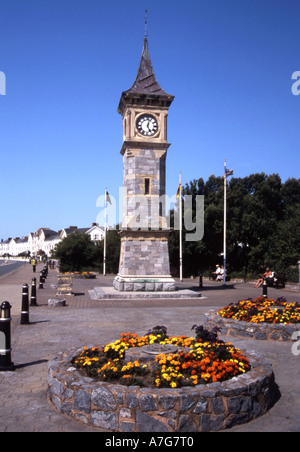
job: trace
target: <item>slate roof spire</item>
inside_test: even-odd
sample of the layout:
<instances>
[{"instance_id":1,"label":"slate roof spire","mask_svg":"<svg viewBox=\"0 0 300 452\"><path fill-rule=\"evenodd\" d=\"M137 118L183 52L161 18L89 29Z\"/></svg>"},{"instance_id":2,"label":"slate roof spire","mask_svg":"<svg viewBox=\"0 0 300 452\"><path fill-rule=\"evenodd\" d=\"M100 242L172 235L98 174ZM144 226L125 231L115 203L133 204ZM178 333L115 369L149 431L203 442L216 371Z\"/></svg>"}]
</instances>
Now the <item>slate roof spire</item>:
<instances>
[{"instance_id":1,"label":"slate roof spire","mask_svg":"<svg viewBox=\"0 0 300 452\"><path fill-rule=\"evenodd\" d=\"M170 105L175 97L165 92L160 86L156 78L149 53L148 43L147 22L147 11L146 9L145 20L145 33L142 54L135 82L129 90L123 92L121 98L118 109L119 113L123 113L124 101L126 104L129 99L145 98L160 99Z\"/></svg>"},{"instance_id":2,"label":"slate roof spire","mask_svg":"<svg viewBox=\"0 0 300 452\"><path fill-rule=\"evenodd\" d=\"M139 67L136 79L132 87L127 91L128 93L143 94L152 94L156 95L169 96L160 86L156 79L153 68L149 53L148 44L148 39L145 34L143 49Z\"/></svg>"},{"instance_id":3,"label":"slate roof spire","mask_svg":"<svg viewBox=\"0 0 300 452\"><path fill-rule=\"evenodd\" d=\"M154 72L152 64L149 53L148 44L147 21L147 11L146 9L145 20L145 31L144 42L141 59L136 79L132 87L127 92L132 92L142 94L158 94L165 95L169 96L160 86L157 81Z\"/></svg>"}]
</instances>

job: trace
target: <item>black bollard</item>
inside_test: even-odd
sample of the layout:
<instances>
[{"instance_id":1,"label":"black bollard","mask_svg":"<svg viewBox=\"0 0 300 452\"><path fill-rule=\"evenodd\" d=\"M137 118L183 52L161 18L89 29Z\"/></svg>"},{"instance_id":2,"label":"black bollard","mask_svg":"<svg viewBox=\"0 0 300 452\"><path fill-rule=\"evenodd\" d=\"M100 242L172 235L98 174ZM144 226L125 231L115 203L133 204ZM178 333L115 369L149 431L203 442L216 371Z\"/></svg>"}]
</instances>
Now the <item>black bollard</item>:
<instances>
[{"instance_id":1,"label":"black bollard","mask_svg":"<svg viewBox=\"0 0 300 452\"><path fill-rule=\"evenodd\" d=\"M36 288L36 278L34 278L32 279L31 292L31 297L30 306L39 306L37 305Z\"/></svg>"},{"instance_id":2,"label":"black bollard","mask_svg":"<svg viewBox=\"0 0 300 452\"><path fill-rule=\"evenodd\" d=\"M199 279L199 288L203 288L203 277L202 272L200 272Z\"/></svg>"},{"instance_id":3,"label":"black bollard","mask_svg":"<svg viewBox=\"0 0 300 452\"><path fill-rule=\"evenodd\" d=\"M44 284L43 274L44 273L40 272L39 288L39 289L43 289L43 282Z\"/></svg>"},{"instance_id":4,"label":"black bollard","mask_svg":"<svg viewBox=\"0 0 300 452\"><path fill-rule=\"evenodd\" d=\"M263 278L263 296L264 298L268 298L268 294L267 279L265 278Z\"/></svg>"},{"instance_id":5,"label":"black bollard","mask_svg":"<svg viewBox=\"0 0 300 452\"><path fill-rule=\"evenodd\" d=\"M14 365L11 360L11 315L10 317L11 310L11 306L8 301L4 301L0 307L0 371L14 371Z\"/></svg>"},{"instance_id":6,"label":"black bollard","mask_svg":"<svg viewBox=\"0 0 300 452\"><path fill-rule=\"evenodd\" d=\"M29 289L27 284L24 284L23 287L22 296L22 300L21 319L20 324L22 325L29 324Z\"/></svg>"}]
</instances>

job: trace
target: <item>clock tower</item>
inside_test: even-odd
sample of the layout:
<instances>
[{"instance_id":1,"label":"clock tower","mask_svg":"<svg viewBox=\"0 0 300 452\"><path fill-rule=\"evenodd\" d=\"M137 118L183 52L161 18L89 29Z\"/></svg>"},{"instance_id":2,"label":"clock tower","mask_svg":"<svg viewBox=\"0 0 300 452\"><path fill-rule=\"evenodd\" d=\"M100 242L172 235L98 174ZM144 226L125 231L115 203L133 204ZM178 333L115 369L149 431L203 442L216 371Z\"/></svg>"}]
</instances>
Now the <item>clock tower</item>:
<instances>
[{"instance_id":1,"label":"clock tower","mask_svg":"<svg viewBox=\"0 0 300 452\"><path fill-rule=\"evenodd\" d=\"M123 144L120 152L123 157L123 220L120 234L121 238L121 246L119 272L114 281L114 288L120 291L170 291L175 290L175 283L170 274L168 243L168 231L165 215L165 201L166 161L167 151L170 145L167 140L167 126L168 110L175 97L166 93L157 82L149 55L147 33L146 29L142 55L136 79L133 85L129 90L122 93L118 109L123 119Z\"/></svg>"}]
</instances>

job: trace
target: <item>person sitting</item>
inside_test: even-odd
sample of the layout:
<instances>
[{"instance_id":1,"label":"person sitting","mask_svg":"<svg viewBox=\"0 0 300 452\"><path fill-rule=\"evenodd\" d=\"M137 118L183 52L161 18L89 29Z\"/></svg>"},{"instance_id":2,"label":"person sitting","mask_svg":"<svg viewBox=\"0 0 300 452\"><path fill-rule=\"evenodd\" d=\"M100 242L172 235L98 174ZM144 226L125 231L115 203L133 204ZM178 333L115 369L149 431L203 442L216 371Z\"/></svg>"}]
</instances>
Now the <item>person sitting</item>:
<instances>
[{"instance_id":1,"label":"person sitting","mask_svg":"<svg viewBox=\"0 0 300 452\"><path fill-rule=\"evenodd\" d=\"M214 281L218 279L217 278L219 275L221 271L221 269L219 265L217 263L216 267L216 271L211 273L212 277L212 278Z\"/></svg>"},{"instance_id":2,"label":"person sitting","mask_svg":"<svg viewBox=\"0 0 300 452\"><path fill-rule=\"evenodd\" d=\"M257 288L259 288L263 283L264 279L268 280L267 281L267 282L273 279L274 277L274 272L272 272L267 266L266 271L257 282L255 286Z\"/></svg>"},{"instance_id":3,"label":"person sitting","mask_svg":"<svg viewBox=\"0 0 300 452\"><path fill-rule=\"evenodd\" d=\"M216 280L219 281L223 281L224 277L224 266L221 266L219 274L217 276Z\"/></svg>"}]
</instances>

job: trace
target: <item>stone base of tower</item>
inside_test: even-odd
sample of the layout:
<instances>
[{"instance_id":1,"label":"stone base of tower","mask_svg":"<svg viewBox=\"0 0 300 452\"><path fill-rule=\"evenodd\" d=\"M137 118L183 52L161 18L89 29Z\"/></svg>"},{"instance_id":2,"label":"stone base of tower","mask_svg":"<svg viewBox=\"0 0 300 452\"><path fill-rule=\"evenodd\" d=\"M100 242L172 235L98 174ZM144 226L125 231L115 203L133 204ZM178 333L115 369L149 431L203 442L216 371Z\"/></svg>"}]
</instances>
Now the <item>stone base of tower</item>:
<instances>
[{"instance_id":1,"label":"stone base of tower","mask_svg":"<svg viewBox=\"0 0 300 452\"><path fill-rule=\"evenodd\" d=\"M168 243L168 231L123 231L120 233L121 239L121 248L119 272L114 281L114 288L119 291L124 291L151 292L172 291L176 290L175 281L170 274Z\"/></svg>"},{"instance_id":2,"label":"stone base of tower","mask_svg":"<svg viewBox=\"0 0 300 452\"><path fill-rule=\"evenodd\" d=\"M114 280L113 286L117 290L123 292L170 292L176 290L175 280L170 277L166 278L150 277L152 278L146 277L145 278L129 277L125 278L119 275L118 274Z\"/></svg>"}]
</instances>

